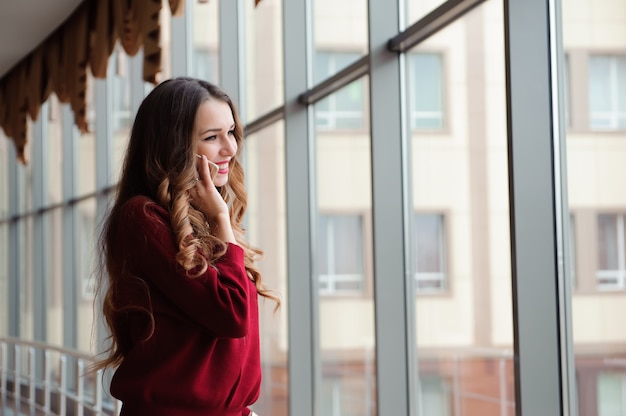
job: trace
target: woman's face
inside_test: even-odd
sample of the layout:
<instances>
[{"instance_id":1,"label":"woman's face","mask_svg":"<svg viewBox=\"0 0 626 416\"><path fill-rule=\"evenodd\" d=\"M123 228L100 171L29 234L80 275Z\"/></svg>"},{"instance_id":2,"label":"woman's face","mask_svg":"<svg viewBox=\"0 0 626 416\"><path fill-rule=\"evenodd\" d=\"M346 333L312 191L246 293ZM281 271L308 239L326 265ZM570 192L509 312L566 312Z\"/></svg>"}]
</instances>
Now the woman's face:
<instances>
[{"instance_id":1,"label":"woman's face","mask_svg":"<svg viewBox=\"0 0 626 416\"><path fill-rule=\"evenodd\" d=\"M197 111L194 129L194 136L197 141L197 154L205 156L210 161L218 165L219 169L218 173L214 180L214 185L218 187L225 185L228 181L229 167L229 162L236 154L238 147L234 134L235 124L232 112L229 106L226 102L216 99L210 99L200 105Z\"/></svg>"}]
</instances>

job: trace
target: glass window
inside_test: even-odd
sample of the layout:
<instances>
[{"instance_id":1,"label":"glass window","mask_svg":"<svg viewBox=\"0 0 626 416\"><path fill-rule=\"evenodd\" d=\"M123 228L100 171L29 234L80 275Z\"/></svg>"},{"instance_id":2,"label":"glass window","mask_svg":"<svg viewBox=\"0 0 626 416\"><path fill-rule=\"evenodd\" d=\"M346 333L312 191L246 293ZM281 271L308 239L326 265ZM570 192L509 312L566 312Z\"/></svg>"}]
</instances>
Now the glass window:
<instances>
[{"instance_id":1,"label":"glass window","mask_svg":"<svg viewBox=\"0 0 626 416\"><path fill-rule=\"evenodd\" d=\"M591 55L589 59L589 107L590 127L594 130L611 130L626 129L626 56L608 55Z\"/></svg>"},{"instance_id":2,"label":"glass window","mask_svg":"<svg viewBox=\"0 0 626 416\"><path fill-rule=\"evenodd\" d=\"M421 414L431 416L448 416L452 415L451 410L451 389L446 380L436 375L431 376L427 375L422 375L420 378L421 404L422 411Z\"/></svg>"},{"instance_id":3,"label":"glass window","mask_svg":"<svg viewBox=\"0 0 626 416\"><path fill-rule=\"evenodd\" d=\"M443 215L437 214L432 214L416 213L413 222L414 229L412 234L414 241L415 254L413 257L413 267L416 286L416 290L420 292L438 292L446 289L446 254L444 231L444 222Z\"/></svg>"},{"instance_id":4,"label":"glass window","mask_svg":"<svg viewBox=\"0 0 626 416\"><path fill-rule=\"evenodd\" d=\"M202 48L195 49L193 67L193 76L211 82L217 82L218 78L218 64L217 53L216 51Z\"/></svg>"},{"instance_id":5,"label":"glass window","mask_svg":"<svg viewBox=\"0 0 626 416\"><path fill-rule=\"evenodd\" d=\"M284 159L285 155L285 127L282 120L246 136L244 152L246 179L246 190L248 194L246 225L249 241L252 246L260 248L263 252L263 259L258 264L265 285L280 297L282 304L278 311L274 312L274 301L259 301L259 315L261 330L261 357L263 380L261 395L253 407L257 414L283 416L288 414L289 383L288 364L289 344L287 340L287 324L289 317L287 282L286 212L285 207L286 193L285 189L286 179Z\"/></svg>"},{"instance_id":6,"label":"glass window","mask_svg":"<svg viewBox=\"0 0 626 416\"><path fill-rule=\"evenodd\" d=\"M598 216L598 260L597 281L599 289L624 289L626 277L626 265L624 233L624 215L606 214L602 214Z\"/></svg>"},{"instance_id":7,"label":"glass window","mask_svg":"<svg viewBox=\"0 0 626 416\"><path fill-rule=\"evenodd\" d=\"M626 414L626 375L618 373L602 373L598 375L597 384L597 398L598 416L618 416Z\"/></svg>"},{"instance_id":8,"label":"glass window","mask_svg":"<svg viewBox=\"0 0 626 416\"><path fill-rule=\"evenodd\" d=\"M319 344L321 384L315 387L321 391L318 415L343 415L374 416L376 411L376 382L374 300L372 290L367 290L373 266L371 217L372 205L371 182L371 138L368 130L345 132L341 130L321 128L318 123L315 138L315 191L317 207L314 260L319 281L319 296L312 296L317 303ZM328 99L333 100L353 87L347 86L330 95ZM361 95L360 108L367 108L365 95ZM319 102L314 105L316 114L325 107ZM365 76L357 82L365 84L369 81Z\"/></svg>"},{"instance_id":9,"label":"glass window","mask_svg":"<svg viewBox=\"0 0 626 416\"><path fill-rule=\"evenodd\" d=\"M320 293L328 295L335 294L353 294L362 292L364 287L363 244L363 220L361 215L319 215L318 220L318 259L317 263L319 275L319 285Z\"/></svg>"},{"instance_id":10,"label":"glass window","mask_svg":"<svg viewBox=\"0 0 626 416\"><path fill-rule=\"evenodd\" d=\"M332 130L335 129L362 129L364 126L364 109L363 90L364 86L362 80L356 80L339 91L327 97L316 104L316 125L318 129ZM329 52L317 51L315 55L315 60L316 68L314 72L315 76L315 83L319 83L328 77L336 73L350 64L360 56L358 53L334 52Z\"/></svg>"},{"instance_id":11,"label":"glass window","mask_svg":"<svg viewBox=\"0 0 626 416\"><path fill-rule=\"evenodd\" d=\"M408 56L408 70L409 82L411 86L409 94L410 96L410 125L412 129L440 129L444 127L444 90L443 59L441 54L437 53L410 53Z\"/></svg>"},{"instance_id":12,"label":"glass window","mask_svg":"<svg viewBox=\"0 0 626 416\"><path fill-rule=\"evenodd\" d=\"M244 1L245 13L244 19L245 37L245 89L246 93L245 102L245 109L241 109L242 121L246 122L269 112L284 103L283 75L284 67L282 46L283 42L282 22L283 18L283 0L264 0L255 5L254 1Z\"/></svg>"},{"instance_id":13,"label":"glass window","mask_svg":"<svg viewBox=\"0 0 626 416\"><path fill-rule=\"evenodd\" d=\"M193 34L192 49L193 48L191 76L193 76L214 83L218 83L219 77L218 59L219 41L219 2L201 2L195 1L190 3L188 10L193 10Z\"/></svg>"}]
</instances>

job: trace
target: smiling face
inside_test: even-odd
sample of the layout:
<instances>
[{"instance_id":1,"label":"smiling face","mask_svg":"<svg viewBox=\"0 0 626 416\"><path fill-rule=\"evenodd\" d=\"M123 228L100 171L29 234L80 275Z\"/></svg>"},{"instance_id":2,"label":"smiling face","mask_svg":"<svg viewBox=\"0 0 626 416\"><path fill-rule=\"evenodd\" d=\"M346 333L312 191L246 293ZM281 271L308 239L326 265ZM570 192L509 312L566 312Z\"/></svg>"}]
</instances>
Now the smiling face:
<instances>
[{"instance_id":1,"label":"smiling face","mask_svg":"<svg viewBox=\"0 0 626 416\"><path fill-rule=\"evenodd\" d=\"M213 183L218 187L223 186L228 182L229 164L231 160L237 153L238 146L234 132L235 124L233 114L230 107L226 102L216 99L209 99L201 104L198 109L196 115L194 129L194 137L197 143L196 153L200 155L206 156L208 160L218 165L219 171Z\"/></svg>"}]
</instances>

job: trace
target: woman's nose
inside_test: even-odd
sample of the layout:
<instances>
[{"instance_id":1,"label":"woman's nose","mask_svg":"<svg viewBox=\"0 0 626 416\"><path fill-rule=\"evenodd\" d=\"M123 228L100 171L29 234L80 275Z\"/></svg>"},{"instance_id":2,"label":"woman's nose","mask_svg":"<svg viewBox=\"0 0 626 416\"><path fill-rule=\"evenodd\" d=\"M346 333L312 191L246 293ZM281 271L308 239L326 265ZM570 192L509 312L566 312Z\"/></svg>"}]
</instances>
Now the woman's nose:
<instances>
[{"instance_id":1,"label":"woman's nose","mask_svg":"<svg viewBox=\"0 0 626 416\"><path fill-rule=\"evenodd\" d=\"M222 153L231 156L235 154L237 150L238 147L235 136L228 135L224 141L223 140Z\"/></svg>"}]
</instances>

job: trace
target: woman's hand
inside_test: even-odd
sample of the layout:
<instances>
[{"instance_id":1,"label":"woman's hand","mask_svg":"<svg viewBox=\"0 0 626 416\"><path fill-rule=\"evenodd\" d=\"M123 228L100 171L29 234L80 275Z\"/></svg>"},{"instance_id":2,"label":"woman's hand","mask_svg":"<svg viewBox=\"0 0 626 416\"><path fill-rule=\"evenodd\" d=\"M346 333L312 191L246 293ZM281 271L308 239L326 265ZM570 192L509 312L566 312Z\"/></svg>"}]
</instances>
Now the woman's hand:
<instances>
[{"instance_id":1,"label":"woman's hand","mask_svg":"<svg viewBox=\"0 0 626 416\"><path fill-rule=\"evenodd\" d=\"M208 159L203 154L198 162L198 169L199 175L194 188L192 198L192 205L197 209L204 213L208 220L214 235L226 242L236 243L235 237L231 227L229 209L226 203L215 186L212 179Z\"/></svg>"}]
</instances>

